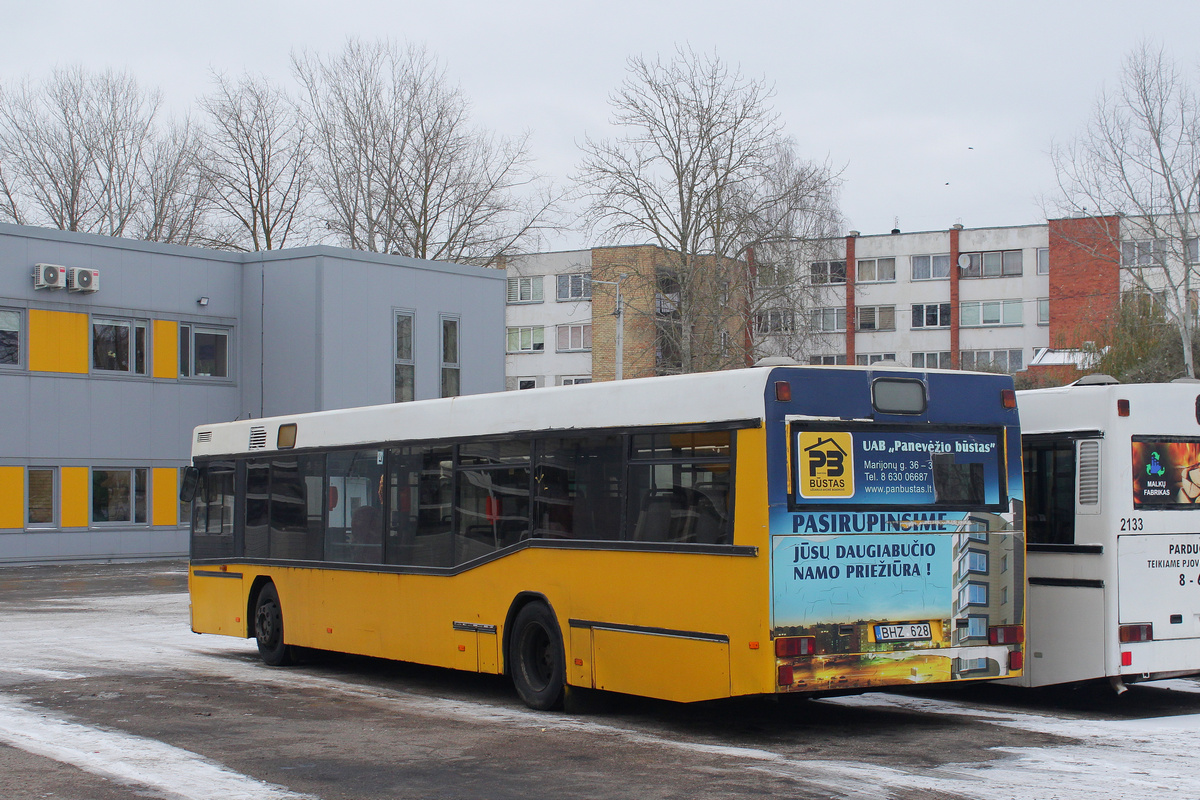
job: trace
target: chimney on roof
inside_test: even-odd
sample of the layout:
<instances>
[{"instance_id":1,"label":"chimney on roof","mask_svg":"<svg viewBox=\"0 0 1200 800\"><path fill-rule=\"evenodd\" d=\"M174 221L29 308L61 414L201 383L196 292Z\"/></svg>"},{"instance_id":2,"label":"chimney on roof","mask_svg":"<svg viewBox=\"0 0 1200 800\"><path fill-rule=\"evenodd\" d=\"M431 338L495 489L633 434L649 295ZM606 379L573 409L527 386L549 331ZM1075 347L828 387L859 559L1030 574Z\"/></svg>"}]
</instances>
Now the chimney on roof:
<instances>
[{"instance_id":1,"label":"chimney on roof","mask_svg":"<svg viewBox=\"0 0 1200 800\"><path fill-rule=\"evenodd\" d=\"M891 234L898 234L901 232L899 228L894 228L890 230Z\"/></svg>"}]
</instances>

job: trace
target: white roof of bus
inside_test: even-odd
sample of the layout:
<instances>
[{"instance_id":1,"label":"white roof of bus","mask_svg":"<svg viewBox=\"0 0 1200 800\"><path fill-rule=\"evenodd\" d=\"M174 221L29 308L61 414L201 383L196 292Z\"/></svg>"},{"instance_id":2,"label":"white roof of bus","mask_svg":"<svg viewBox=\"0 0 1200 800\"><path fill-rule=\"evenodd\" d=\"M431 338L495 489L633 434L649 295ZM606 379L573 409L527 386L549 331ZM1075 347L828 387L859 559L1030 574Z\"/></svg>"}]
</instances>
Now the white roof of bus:
<instances>
[{"instance_id":1,"label":"white roof of bus","mask_svg":"<svg viewBox=\"0 0 1200 800\"><path fill-rule=\"evenodd\" d=\"M1165 433L1200 435L1200 426L1197 422L1197 398L1200 394L1200 382L1181 382L1177 383L1072 385L1055 388L1017 391L1018 410L1022 432L1028 434L1079 431L1109 430L1115 426L1133 424L1144 434ZM1117 417L1117 399L1130 400L1131 414L1128 418Z\"/></svg>"}]
</instances>

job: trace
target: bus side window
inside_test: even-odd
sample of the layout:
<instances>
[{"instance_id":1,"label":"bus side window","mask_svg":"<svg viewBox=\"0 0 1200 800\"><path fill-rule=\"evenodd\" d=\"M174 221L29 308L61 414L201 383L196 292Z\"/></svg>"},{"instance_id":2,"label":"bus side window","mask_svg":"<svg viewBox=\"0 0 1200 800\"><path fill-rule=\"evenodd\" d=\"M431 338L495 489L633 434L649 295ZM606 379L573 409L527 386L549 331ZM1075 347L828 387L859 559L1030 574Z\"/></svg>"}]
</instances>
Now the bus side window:
<instances>
[{"instance_id":1,"label":"bus side window","mask_svg":"<svg viewBox=\"0 0 1200 800\"><path fill-rule=\"evenodd\" d=\"M630 439L632 447L628 475L628 538L637 541L719 544L730 544L730 509L729 504L732 464L732 431L725 430L678 433L636 434Z\"/></svg>"},{"instance_id":2,"label":"bus side window","mask_svg":"<svg viewBox=\"0 0 1200 800\"><path fill-rule=\"evenodd\" d=\"M452 499L453 451L450 446L407 446L389 450L387 486L389 516L385 549L386 564L441 567L453 565L453 546L451 530Z\"/></svg>"},{"instance_id":3,"label":"bus side window","mask_svg":"<svg viewBox=\"0 0 1200 800\"><path fill-rule=\"evenodd\" d=\"M618 435L596 435L579 437L550 437L538 441L534 481L535 489L534 536L540 538L600 540L613 540L620 537L620 491L622 464L622 438Z\"/></svg>"},{"instance_id":4,"label":"bus side window","mask_svg":"<svg viewBox=\"0 0 1200 800\"><path fill-rule=\"evenodd\" d=\"M1072 439L1048 441L1035 439L1023 445L1026 504L1026 518L1028 542L1032 544L1075 544L1076 442Z\"/></svg>"},{"instance_id":5,"label":"bus side window","mask_svg":"<svg viewBox=\"0 0 1200 800\"><path fill-rule=\"evenodd\" d=\"M193 519L191 553L194 559L235 557L233 513L235 499L234 482L234 466L232 462L209 462L201 472L193 501L194 515Z\"/></svg>"}]
</instances>

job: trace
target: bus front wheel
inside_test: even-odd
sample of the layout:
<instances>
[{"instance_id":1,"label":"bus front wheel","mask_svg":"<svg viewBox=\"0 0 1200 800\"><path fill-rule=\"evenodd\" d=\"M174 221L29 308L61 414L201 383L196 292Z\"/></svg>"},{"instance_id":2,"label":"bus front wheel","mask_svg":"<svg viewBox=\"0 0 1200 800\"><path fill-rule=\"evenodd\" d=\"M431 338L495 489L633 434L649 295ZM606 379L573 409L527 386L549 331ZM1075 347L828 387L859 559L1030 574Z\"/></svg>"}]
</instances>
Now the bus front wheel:
<instances>
[{"instance_id":1,"label":"bus front wheel","mask_svg":"<svg viewBox=\"0 0 1200 800\"><path fill-rule=\"evenodd\" d=\"M523 607L516 617L510 649L512 679L519 696L526 705L537 710L548 710L560 707L563 699L565 676L565 669L562 638L556 619L548 607L541 603L532 603Z\"/></svg>"},{"instance_id":2,"label":"bus front wheel","mask_svg":"<svg viewBox=\"0 0 1200 800\"><path fill-rule=\"evenodd\" d=\"M284 643L284 634L282 610L277 592L273 584L267 583L261 590L256 604L254 617L257 645L260 656L265 663L272 666L286 666L292 662L291 648Z\"/></svg>"}]
</instances>

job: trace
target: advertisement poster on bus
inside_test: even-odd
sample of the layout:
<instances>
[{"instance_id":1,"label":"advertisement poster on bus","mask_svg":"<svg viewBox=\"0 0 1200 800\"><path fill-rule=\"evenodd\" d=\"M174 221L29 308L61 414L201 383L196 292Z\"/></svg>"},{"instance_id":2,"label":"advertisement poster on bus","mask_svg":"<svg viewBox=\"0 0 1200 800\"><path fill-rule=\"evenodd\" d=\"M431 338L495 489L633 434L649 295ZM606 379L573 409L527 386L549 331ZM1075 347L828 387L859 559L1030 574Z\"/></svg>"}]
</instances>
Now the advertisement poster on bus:
<instances>
[{"instance_id":1,"label":"advertisement poster on bus","mask_svg":"<svg viewBox=\"0 0 1200 800\"><path fill-rule=\"evenodd\" d=\"M1165 508L1175 507L1188 508L1200 502L1200 440L1166 439L1135 437L1132 443L1133 501L1136 508L1148 507Z\"/></svg>"}]
</instances>

